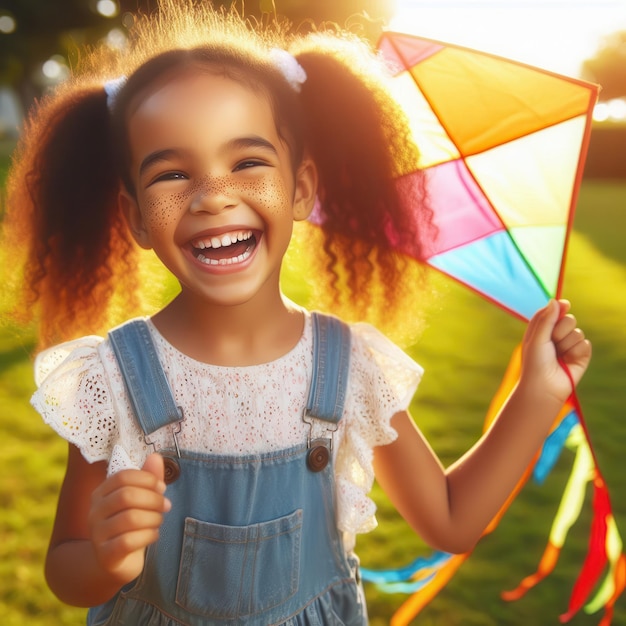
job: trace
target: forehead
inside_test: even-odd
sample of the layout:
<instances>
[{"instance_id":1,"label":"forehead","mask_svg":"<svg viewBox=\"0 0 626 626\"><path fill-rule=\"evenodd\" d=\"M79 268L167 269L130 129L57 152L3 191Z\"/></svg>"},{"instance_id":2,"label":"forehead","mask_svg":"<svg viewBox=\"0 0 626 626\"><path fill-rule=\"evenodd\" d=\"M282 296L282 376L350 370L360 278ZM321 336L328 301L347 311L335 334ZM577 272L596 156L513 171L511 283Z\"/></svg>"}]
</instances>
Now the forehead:
<instances>
[{"instance_id":1,"label":"forehead","mask_svg":"<svg viewBox=\"0 0 626 626\"><path fill-rule=\"evenodd\" d=\"M267 92L221 74L205 71L166 77L146 88L133 99L127 115L128 133L132 152L149 148L148 144L164 142L208 139L217 143L230 140L235 136L260 135L271 141L280 141L271 103Z\"/></svg>"}]
</instances>

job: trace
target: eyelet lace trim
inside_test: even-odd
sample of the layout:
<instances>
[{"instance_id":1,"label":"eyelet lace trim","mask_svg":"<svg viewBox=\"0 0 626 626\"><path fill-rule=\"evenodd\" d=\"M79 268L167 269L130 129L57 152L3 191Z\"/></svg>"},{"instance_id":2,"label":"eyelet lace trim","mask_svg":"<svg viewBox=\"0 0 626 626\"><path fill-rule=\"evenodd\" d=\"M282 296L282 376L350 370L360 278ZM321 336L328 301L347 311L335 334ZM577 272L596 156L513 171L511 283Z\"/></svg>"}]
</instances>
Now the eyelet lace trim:
<instances>
[{"instance_id":1,"label":"eyelet lace trim","mask_svg":"<svg viewBox=\"0 0 626 626\"><path fill-rule=\"evenodd\" d=\"M246 454L271 451L299 445L306 440L309 428L301 419L311 373L312 351L311 323L308 315L303 337L293 350L271 363L246 367L222 367L198 362L179 352L150 325L160 358L178 404L183 408L185 420L178 438L180 447L192 451L213 454ZM146 444L133 416L127 399L123 381L108 341L96 336L89 336L51 348L37 356L34 376L39 387L32 398L32 404L46 422L64 438L79 448L88 462L107 460L109 475L124 469L141 467L152 447ZM374 328L366 324L352 325L353 334L350 378L345 413L335 437L335 466L339 528L350 535L369 531L376 526L374 503L368 495L374 480L372 461L374 446L391 443L398 435L390 425L391 416L408 407L422 374L422 368ZM171 445L165 429L152 435L158 447Z\"/></svg>"}]
</instances>

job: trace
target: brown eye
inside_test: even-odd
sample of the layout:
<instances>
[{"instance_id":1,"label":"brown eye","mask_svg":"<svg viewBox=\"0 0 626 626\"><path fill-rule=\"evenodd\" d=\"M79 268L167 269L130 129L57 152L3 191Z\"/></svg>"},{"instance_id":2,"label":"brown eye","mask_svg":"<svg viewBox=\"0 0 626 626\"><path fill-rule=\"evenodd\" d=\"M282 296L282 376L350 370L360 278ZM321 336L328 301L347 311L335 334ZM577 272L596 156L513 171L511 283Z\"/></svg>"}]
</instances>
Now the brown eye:
<instances>
[{"instance_id":1,"label":"brown eye","mask_svg":"<svg viewBox=\"0 0 626 626\"><path fill-rule=\"evenodd\" d=\"M187 180L187 176L184 173L175 171L176 172L167 172L159 175L151 181L150 185L155 184L153 183L175 180Z\"/></svg>"},{"instance_id":2,"label":"brown eye","mask_svg":"<svg viewBox=\"0 0 626 626\"><path fill-rule=\"evenodd\" d=\"M240 171L246 169L248 169L259 166L267 166L268 164L264 162L257 160L246 160L239 163L235 166L234 171Z\"/></svg>"}]
</instances>

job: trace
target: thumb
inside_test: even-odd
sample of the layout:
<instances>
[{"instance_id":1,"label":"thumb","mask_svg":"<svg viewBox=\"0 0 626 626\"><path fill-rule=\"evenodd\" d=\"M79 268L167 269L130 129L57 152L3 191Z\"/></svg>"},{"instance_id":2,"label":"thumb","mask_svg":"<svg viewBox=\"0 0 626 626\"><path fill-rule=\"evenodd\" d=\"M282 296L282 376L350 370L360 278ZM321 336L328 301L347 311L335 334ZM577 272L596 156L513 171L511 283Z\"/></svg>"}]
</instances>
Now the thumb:
<instances>
[{"instance_id":1,"label":"thumb","mask_svg":"<svg viewBox=\"0 0 626 626\"><path fill-rule=\"evenodd\" d=\"M562 299L556 301L559 307L559 314L558 318L560 319L566 315L570 309L571 308L571 304L568 300Z\"/></svg>"},{"instance_id":2,"label":"thumb","mask_svg":"<svg viewBox=\"0 0 626 626\"><path fill-rule=\"evenodd\" d=\"M155 476L156 479L161 482L164 482L164 463L163 458L160 454L156 453L151 453L146 459L142 468L144 472L145 471L150 473Z\"/></svg>"},{"instance_id":3,"label":"thumb","mask_svg":"<svg viewBox=\"0 0 626 626\"><path fill-rule=\"evenodd\" d=\"M526 343L530 344L535 342L546 343L550 341L553 329L561 313L561 306L558 301L551 299L546 306L535 313L528 325L525 337Z\"/></svg>"}]
</instances>

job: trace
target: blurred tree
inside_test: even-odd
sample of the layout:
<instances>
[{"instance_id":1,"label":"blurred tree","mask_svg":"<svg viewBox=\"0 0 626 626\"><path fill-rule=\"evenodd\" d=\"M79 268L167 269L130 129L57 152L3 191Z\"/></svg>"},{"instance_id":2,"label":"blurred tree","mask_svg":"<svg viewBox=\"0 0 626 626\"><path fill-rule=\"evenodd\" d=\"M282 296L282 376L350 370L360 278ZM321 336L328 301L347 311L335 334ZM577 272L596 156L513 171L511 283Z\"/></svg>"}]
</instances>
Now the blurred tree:
<instances>
[{"instance_id":1,"label":"blurred tree","mask_svg":"<svg viewBox=\"0 0 626 626\"><path fill-rule=\"evenodd\" d=\"M107 17L101 13L102 4L96 0L0 0L0 19L10 20L14 28L3 30L0 22L0 86L10 86L17 92L24 109L49 86L62 79L62 75L46 77L42 64L51 59L58 64L62 72L75 61L81 46L95 43L115 27L123 29L125 13L148 12L156 9L158 0L109 0L117 9L114 15ZM290 20L296 28L306 29L313 24L332 22L347 27L374 42L392 15L394 0L214 0L212 4L236 7L240 13L262 19L272 19L274 15Z\"/></svg>"},{"instance_id":2,"label":"blurred tree","mask_svg":"<svg viewBox=\"0 0 626 626\"><path fill-rule=\"evenodd\" d=\"M582 78L599 84L603 87L600 92L600 100L609 100L615 98L626 97L626 31L620 31L607 36L602 43L594 57L585 61L582 66Z\"/></svg>"},{"instance_id":3,"label":"blurred tree","mask_svg":"<svg viewBox=\"0 0 626 626\"><path fill-rule=\"evenodd\" d=\"M275 15L282 18L286 18L297 28L306 28L311 25L332 22L353 30L375 42L378 38L384 24L388 22L394 10L395 0L212 0L212 5L219 6L234 7L243 15L268 19ZM122 12L135 12L138 8L143 11L153 11L158 4L157 0L120 0Z\"/></svg>"},{"instance_id":4,"label":"blurred tree","mask_svg":"<svg viewBox=\"0 0 626 626\"><path fill-rule=\"evenodd\" d=\"M47 76L42 72L44 62L55 57L60 69L68 64L72 49L81 44L95 41L111 28L111 19L97 12L95 1L79 0L0 0L0 18L13 19L14 29L10 32L0 31L0 85L8 85L14 88L19 95L25 109L49 84L55 83L54 75Z\"/></svg>"}]
</instances>

